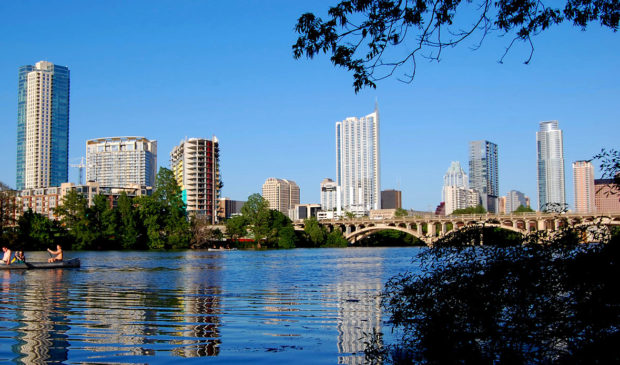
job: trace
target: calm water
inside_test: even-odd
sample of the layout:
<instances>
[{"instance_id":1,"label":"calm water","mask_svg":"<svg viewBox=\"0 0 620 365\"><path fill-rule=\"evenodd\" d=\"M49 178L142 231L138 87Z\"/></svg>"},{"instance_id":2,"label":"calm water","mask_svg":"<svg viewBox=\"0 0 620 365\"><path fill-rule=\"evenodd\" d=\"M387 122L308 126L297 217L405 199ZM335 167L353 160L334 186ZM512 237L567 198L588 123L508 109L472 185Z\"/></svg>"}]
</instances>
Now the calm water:
<instances>
[{"instance_id":1,"label":"calm water","mask_svg":"<svg viewBox=\"0 0 620 365\"><path fill-rule=\"evenodd\" d=\"M272 251L242 251L220 252L195 251L175 252L95 252L67 253L67 257L81 257L83 268L63 270L0 271L2 282L0 298L0 362L29 363L169 363L173 362L194 363L214 362L221 363L257 362L264 363L341 363L350 364L363 363L363 341L359 339L374 328L388 330L384 325L386 318L381 312L378 295L387 279L397 273L414 269L411 259L421 248L354 248L350 249L303 249ZM45 253L32 253L26 257L31 261L48 258Z\"/></svg>"}]
</instances>

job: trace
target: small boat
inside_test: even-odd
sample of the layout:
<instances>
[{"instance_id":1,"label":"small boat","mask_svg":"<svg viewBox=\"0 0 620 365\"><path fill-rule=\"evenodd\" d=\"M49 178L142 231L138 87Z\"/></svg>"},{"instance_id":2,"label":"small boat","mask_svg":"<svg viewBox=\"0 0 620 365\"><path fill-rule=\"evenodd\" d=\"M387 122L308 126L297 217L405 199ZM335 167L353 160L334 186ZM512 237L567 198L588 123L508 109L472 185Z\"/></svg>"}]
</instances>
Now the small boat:
<instances>
[{"instance_id":1,"label":"small boat","mask_svg":"<svg viewBox=\"0 0 620 365\"><path fill-rule=\"evenodd\" d=\"M50 262L37 262L17 263L13 263L8 265L4 264L0 264L0 269L42 269L65 268L80 268L80 261L77 257L69 260L49 263Z\"/></svg>"},{"instance_id":2,"label":"small boat","mask_svg":"<svg viewBox=\"0 0 620 365\"><path fill-rule=\"evenodd\" d=\"M236 248L208 248L208 251L235 251L238 249Z\"/></svg>"}]
</instances>

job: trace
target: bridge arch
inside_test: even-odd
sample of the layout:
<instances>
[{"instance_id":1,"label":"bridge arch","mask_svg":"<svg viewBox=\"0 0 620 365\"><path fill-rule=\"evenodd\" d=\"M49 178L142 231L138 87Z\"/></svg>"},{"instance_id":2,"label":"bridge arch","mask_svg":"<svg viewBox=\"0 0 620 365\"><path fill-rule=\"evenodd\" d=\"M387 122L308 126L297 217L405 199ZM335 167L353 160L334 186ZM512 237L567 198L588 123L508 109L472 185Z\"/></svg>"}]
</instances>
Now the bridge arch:
<instances>
[{"instance_id":1,"label":"bridge arch","mask_svg":"<svg viewBox=\"0 0 620 365\"><path fill-rule=\"evenodd\" d=\"M398 226L394 225L374 225L356 230L345 236L348 242L353 243L357 242L359 240L369 236L374 233L384 230L394 230L406 233L411 235L428 245L427 237L419 235L417 231L412 230Z\"/></svg>"}]
</instances>

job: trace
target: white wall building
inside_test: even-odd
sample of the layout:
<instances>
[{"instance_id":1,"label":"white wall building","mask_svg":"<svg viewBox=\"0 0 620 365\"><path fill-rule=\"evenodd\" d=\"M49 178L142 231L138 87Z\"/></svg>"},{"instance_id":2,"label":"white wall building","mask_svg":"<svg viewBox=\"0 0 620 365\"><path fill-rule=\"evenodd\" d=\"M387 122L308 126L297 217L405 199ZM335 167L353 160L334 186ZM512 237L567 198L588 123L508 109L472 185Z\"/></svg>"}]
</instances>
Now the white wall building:
<instances>
[{"instance_id":1,"label":"white wall building","mask_svg":"<svg viewBox=\"0 0 620 365\"><path fill-rule=\"evenodd\" d=\"M336 182L329 178L325 178L321 183L321 189L320 198L321 210L326 211L332 211L337 208L337 194L339 190Z\"/></svg>"},{"instance_id":2,"label":"white wall building","mask_svg":"<svg viewBox=\"0 0 620 365\"><path fill-rule=\"evenodd\" d=\"M337 168L337 184L341 190L341 208L346 211L359 213L381 208L380 167L379 140L379 110L375 106L375 112L360 118L350 117L342 121L336 122L335 130L336 136Z\"/></svg>"},{"instance_id":3,"label":"white wall building","mask_svg":"<svg viewBox=\"0 0 620 365\"><path fill-rule=\"evenodd\" d=\"M564 209L566 204L565 193L565 179L563 149L563 134L558 125L558 121L545 121L540 123L540 130L536 133L538 164L537 168L538 188L538 197L539 199L538 210L543 210L547 208L547 205L557 205Z\"/></svg>"},{"instance_id":4,"label":"white wall building","mask_svg":"<svg viewBox=\"0 0 620 365\"><path fill-rule=\"evenodd\" d=\"M505 214L509 214L513 212L521 206L528 207L526 196L521 191L512 190L507 193L506 197Z\"/></svg>"},{"instance_id":5,"label":"white wall building","mask_svg":"<svg viewBox=\"0 0 620 365\"><path fill-rule=\"evenodd\" d=\"M86 181L94 181L99 182L101 186L114 187L125 187L133 184L149 186L155 186L157 162L157 141L147 139L143 137L108 137L89 140L86 143Z\"/></svg>"},{"instance_id":6,"label":"white wall building","mask_svg":"<svg viewBox=\"0 0 620 365\"><path fill-rule=\"evenodd\" d=\"M269 208L277 210L288 216L288 217L292 219L295 217L291 214L295 206L300 204L300 190L297 184L293 180L280 179L271 177L266 180L262 188L262 197L269 202Z\"/></svg>"}]
</instances>

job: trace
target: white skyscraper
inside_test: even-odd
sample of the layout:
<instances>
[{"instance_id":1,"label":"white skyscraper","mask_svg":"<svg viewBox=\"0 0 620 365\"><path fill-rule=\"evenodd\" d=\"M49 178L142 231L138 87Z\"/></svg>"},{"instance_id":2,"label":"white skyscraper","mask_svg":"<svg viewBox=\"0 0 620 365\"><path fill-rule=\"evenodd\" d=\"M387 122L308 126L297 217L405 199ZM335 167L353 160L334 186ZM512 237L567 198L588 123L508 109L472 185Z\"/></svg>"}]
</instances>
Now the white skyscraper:
<instances>
[{"instance_id":1,"label":"white skyscraper","mask_svg":"<svg viewBox=\"0 0 620 365\"><path fill-rule=\"evenodd\" d=\"M292 211L295 207L295 206L300 204L300 191L299 187L295 182L291 180L275 178L271 177L266 180L262 188L262 197L269 202L269 208L277 210L288 216L292 219L293 218Z\"/></svg>"},{"instance_id":2,"label":"white skyscraper","mask_svg":"<svg viewBox=\"0 0 620 365\"><path fill-rule=\"evenodd\" d=\"M442 191L442 199L445 204L445 211L446 215L451 214L454 210L461 209L477 205L479 200L479 193L469 188L468 183L468 177L458 161L453 161L444 176L444 185Z\"/></svg>"},{"instance_id":3,"label":"white skyscraper","mask_svg":"<svg viewBox=\"0 0 620 365\"><path fill-rule=\"evenodd\" d=\"M331 211L337 208L337 193L338 191L336 182L329 178L325 178L321 183L321 193L320 197L321 209L324 211Z\"/></svg>"},{"instance_id":4,"label":"white skyscraper","mask_svg":"<svg viewBox=\"0 0 620 365\"><path fill-rule=\"evenodd\" d=\"M86 180L99 182L102 187L126 187L132 184L151 186L155 185L157 162L157 141L147 139L143 137L111 137L88 140L86 144Z\"/></svg>"},{"instance_id":5,"label":"white skyscraper","mask_svg":"<svg viewBox=\"0 0 620 365\"><path fill-rule=\"evenodd\" d=\"M337 184L341 191L341 208L347 211L362 213L381 208L379 136L379 110L375 106L375 112L360 118L350 117L342 121L336 122Z\"/></svg>"},{"instance_id":6,"label":"white skyscraper","mask_svg":"<svg viewBox=\"0 0 620 365\"><path fill-rule=\"evenodd\" d=\"M540 130L536 133L538 164L537 168L538 186L539 210L545 210L556 206L563 209L566 205L565 192L564 158L563 153L563 136L562 131L558 127L558 121L546 121L540 123Z\"/></svg>"}]
</instances>

